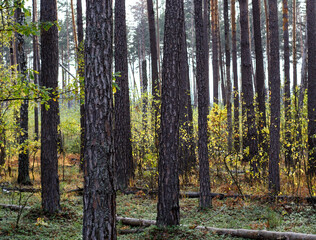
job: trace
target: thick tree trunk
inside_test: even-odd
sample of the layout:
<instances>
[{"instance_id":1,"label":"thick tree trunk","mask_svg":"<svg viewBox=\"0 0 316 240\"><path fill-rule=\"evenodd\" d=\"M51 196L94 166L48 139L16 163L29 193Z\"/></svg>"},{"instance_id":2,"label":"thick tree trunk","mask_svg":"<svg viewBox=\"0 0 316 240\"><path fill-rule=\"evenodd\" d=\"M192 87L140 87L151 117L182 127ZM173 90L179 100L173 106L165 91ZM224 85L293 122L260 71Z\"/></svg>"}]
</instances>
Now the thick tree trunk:
<instances>
[{"instance_id":1,"label":"thick tree trunk","mask_svg":"<svg viewBox=\"0 0 316 240\"><path fill-rule=\"evenodd\" d=\"M23 100L20 109L20 134L19 138L20 150L18 161L19 162L18 171L18 183L25 185L31 184L29 173L29 152L27 144L28 136L28 100ZM27 75L26 77L27 67L26 58L24 48L24 38L22 34L18 33L17 36L17 56L18 72L22 75L22 79L27 85ZM25 18L24 14L20 8L16 8L16 20L19 25L24 25ZM21 3L18 0L17 4L19 7Z\"/></svg>"},{"instance_id":2,"label":"thick tree trunk","mask_svg":"<svg viewBox=\"0 0 316 240\"><path fill-rule=\"evenodd\" d=\"M309 149L308 158L308 174L312 176L316 176L316 140L315 136L316 132L316 98L315 100L316 92L316 41L316 2L312 0L307 0L307 20L308 42L308 121L308 151Z\"/></svg>"},{"instance_id":3,"label":"thick tree trunk","mask_svg":"<svg viewBox=\"0 0 316 240\"><path fill-rule=\"evenodd\" d=\"M58 134L57 127L59 119L58 112L58 96L56 93L58 86L58 30L56 24L47 31L43 29L41 31L41 61L42 65L41 72L41 86L51 88L50 94L51 98L48 102L49 108L48 110L43 103L41 110L41 173L42 195L42 208L49 213L57 212L60 208L59 180L58 175L58 165L57 148ZM41 13L40 22L53 22L57 21L57 0L41 0Z\"/></svg>"},{"instance_id":4,"label":"thick tree trunk","mask_svg":"<svg viewBox=\"0 0 316 240\"><path fill-rule=\"evenodd\" d=\"M152 94L153 98L152 105L152 115L155 137L154 135L155 141L156 150L158 153L158 126L159 104L159 95L160 97L159 89L159 85L158 64L157 41L156 36L155 19L155 15L153 7L153 1L151 0L147 0L148 21L149 25L150 43L150 47L152 63Z\"/></svg>"},{"instance_id":5,"label":"thick tree trunk","mask_svg":"<svg viewBox=\"0 0 316 240\"><path fill-rule=\"evenodd\" d=\"M115 0L115 38L114 36L115 43L115 72L120 72L121 77L117 77L116 82L120 89L114 94L115 100L115 129L114 133L115 145L115 154L118 188L122 190L128 186L129 180L133 175L133 163L131 141L130 105L129 95L128 72L127 49L126 17L125 0Z\"/></svg>"},{"instance_id":6,"label":"thick tree trunk","mask_svg":"<svg viewBox=\"0 0 316 240\"><path fill-rule=\"evenodd\" d=\"M205 88L207 79L205 75L205 64L204 57L205 55L203 47L204 41L205 36L203 28L202 7L202 3L198 0L194 0L195 20L196 42L196 67L197 77L196 77L198 93L198 155L199 163L200 197L200 207L206 208L211 206L210 185L209 165L208 158L208 149L207 144L208 140L207 133L207 126L208 104L207 93L208 89ZM218 101L218 96L214 100ZM212 34L214 32L212 29Z\"/></svg>"},{"instance_id":7,"label":"thick tree trunk","mask_svg":"<svg viewBox=\"0 0 316 240\"><path fill-rule=\"evenodd\" d=\"M243 159L250 162L252 174L253 174L255 178L258 173L258 169L257 154L258 150L257 139L257 131L256 127L254 106L253 99L254 101L251 65L251 56L249 44L249 32L248 9L248 0L239 0L240 6L240 16L241 38L241 53L242 75L242 103L243 115L246 115L247 120L246 125L246 129L242 131L245 133L243 137L243 141L244 155Z\"/></svg>"},{"instance_id":8,"label":"thick tree trunk","mask_svg":"<svg viewBox=\"0 0 316 240\"><path fill-rule=\"evenodd\" d=\"M265 77L264 73L263 52L262 46L261 27L261 10L260 12L261 0L252 0L253 19L254 35L255 50L256 60L256 88L258 108L259 112L258 133L259 133L258 138L258 145L262 147L265 152L267 151L267 144L265 141L264 129L266 126L266 120L265 97Z\"/></svg>"},{"instance_id":9,"label":"thick tree trunk","mask_svg":"<svg viewBox=\"0 0 316 240\"><path fill-rule=\"evenodd\" d=\"M183 0L166 0L165 24L164 47L164 56L162 70L162 87L161 110L161 129L160 152L160 157L158 165L159 174L158 181L158 187L157 224L162 226L179 225L180 221L179 190L178 162L179 140L179 103L180 65L181 45L184 21L183 8Z\"/></svg>"},{"instance_id":10,"label":"thick tree trunk","mask_svg":"<svg viewBox=\"0 0 316 240\"><path fill-rule=\"evenodd\" d=\"M228 146L228 152L232 152L232 140L233 136L232 119L231 95L232 87L230 75L230 51L229 30L228 4L228 0L224 0L224 9L225 39L225 48L226 52L225 56L226 60L226 72L227 92L227 101L226 99L227 105L227 122L228 134L227 138Z\"/></svg>"},{"instance_id":11,"label":"thick tree trunk","mask_svg":"<svg viewBox=\"0 0 316 240\"><path fill-rule=\"evenodd\" d=\"M101 1L87 1L87 22L85 48L85 114L86 118L85 127L86 144L84 158L84 177L85 179L83 203L84 201L83 216L83 239L116 239L115 212L116 214L115 174L113 120L112 67L112 42L113 36L112 29L113 25L112 14L112 0L103 0Z\"/></svg>"},{"instance_id":12,"label":"thick tree trunk","mask_svg":"<svg viewBox=\"0 0 316 240\"><path fill-rule=\"evenodd\" d=\"M270 133L269 163L269 190L271 194L276 195L280 192L280 179L279 164L280 142L280 71L279 48L279 41L278 18L278 11L277 0L269 0L269 16L270 22L269 26L270 38L270 65L269 80L271 88L271 110Z\"/></svg>"},{"instance_id":13,"label":"thick tree trunk","mask_svg":"<svg viewBox=\"0 0 316 240\"><path fill-rule=\"evenodd\" d=\"M239 152L239 145L240 141L239 134L239 91L238 76L237 55L237 49L236 28L236 15L235 0L231 0L231 14L232 34L232 57L233 71L234 85L233 89L234 109L234 148L236 152Z\"/></svg>"}]
</instances>

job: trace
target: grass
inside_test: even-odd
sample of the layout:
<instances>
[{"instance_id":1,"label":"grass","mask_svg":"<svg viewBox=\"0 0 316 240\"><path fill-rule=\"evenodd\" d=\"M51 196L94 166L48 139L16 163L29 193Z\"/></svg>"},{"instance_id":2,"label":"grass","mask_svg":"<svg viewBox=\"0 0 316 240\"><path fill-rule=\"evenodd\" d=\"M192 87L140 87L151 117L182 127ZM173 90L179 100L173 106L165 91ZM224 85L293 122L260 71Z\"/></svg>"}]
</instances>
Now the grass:
<instances>
[{"instance_id":1,"label":"grass","mask_svg":"<svg viewBox=\"0 0 316 240\"><path fill-rule=\"evenodd\" d=\"M264 204L257 201L234 199L224 199L226 200L213 199L213 208L206 210L200 210L198 207L198 199L185 199L180 199L181 213L181 224L190 226L189 228L181 227L163 229L153 226L146 228L144 232L125 235L118 235L118 239L237 239L224 236L217 236L208 231L201 231L193 228L198 225L222 228L264 229L278 231L287 231L316 234L316 211L309 206L287 202L270 204ZM72 155L71 160L66 160L64 180L60 182L61 196L61 211L57 214L48 216L43 213L40 206L41 202L40 193L33 194L28 200L26 205L33 207L29 210L24 210L18 227L16 226L17 212L6 209L0 208L0 239L77 239L82 239L82 196L71 193L66 193L67 190L74 189L78 187L82 187L82 176L78 171L78 164L74 164L74 158ZM127 217L150 219L156 219L156 211L157 197L145 195L140 191L136 194L126 195L119 193L117 195L117 215ZM31 193L22 193L21 198L21 202L19 203L20 193L3 191L0 195L0 203L12 204L23 204ZM13 187L17 175L10 176L2 176L0 183L2 185L7 184ZM39 164L35 164L34 188L40 188ZM117 230L131 228L118 223ZM62 173L62 166L59 171Z\"/></svg>"}]
</instances>

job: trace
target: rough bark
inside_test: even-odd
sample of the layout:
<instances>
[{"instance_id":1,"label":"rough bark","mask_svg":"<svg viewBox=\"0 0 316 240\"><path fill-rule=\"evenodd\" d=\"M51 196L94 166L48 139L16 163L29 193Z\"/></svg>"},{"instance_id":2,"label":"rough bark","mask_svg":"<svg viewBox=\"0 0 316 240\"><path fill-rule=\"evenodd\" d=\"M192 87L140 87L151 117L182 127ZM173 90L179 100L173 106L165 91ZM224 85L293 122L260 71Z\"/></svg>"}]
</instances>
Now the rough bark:
<instances>
[{"instance_id":1,"label":"rough bark","mask_svg":"<svg viewBox=\"0 0 316 240\"><path fill-rule=\"evenodd\" d=\"M260 11L261 1L259 0L252 0L253 20L255 50L256 60L256 92L257 96L256 96L258 107L259 120L258 125L258 145L262 147L264 151L267 151L267 147L265 143L265 136L263 130L266 125L266 120L265 97L265 76L264 72L263 53L262 45L261 28L261 9Z\"/></svg>"},{"instance_id":2,"label":"rough bark","mask_svg":"<svg viewBox=\"0 0 316 240\"><path fill-rule=\"evenodd\" d=\"M160 97L159 89L159 85L158 64L157 41L156 36L155 19L155 15L153 7L153 1L151 0L147 0L148 24L149 23L150 45L151 58L152 68L151 67L152 73L152 94L153 98L152 105L152 116L154 129L155 139L155 145L158 152L158 125L159 103L159 95Z\"/></svg>"},{"instance_id":3,"label":"rough bark","mask_svg":"<svg viewBox=\"0 0 316 240\"><path fill-rule=\"evenodd\" d=\"M271 194L275 195L279 193L280 189L280 179L279 164L280 142L280 71L279 48L279 41L278 18L278 11L277 0L269 0L269 17L270 21L269 25L270 39L270 65L269 80L271 88L271 98L270 102L271 106L270 136L269 161L269 190Z\"/></svg>"},{"instance_id":4,"label":"rough bark","mask_svg":"<svg viewBox=\"0 0 316 240\"><path fill-rule=\"evenodd\" d=\"M231 0L231 14L232 34L232 55L233 73L234 85L233 89L234 109L234 148L236 152L239 152L239 145L240 141L239 136L239 97L238 76L237 55L237 49L236 28L236 13L235 0Z\"/></svg>"},{"instance_id":5,"label":"rough bark","mask_svg":"<svg viewBox=\"0 0 316 240\"><path fill-rule=\"evenodd\" d=\"M159 176L158 183L157 224L162 226L175 225L179 225L180 219L179 194L178 158L179 144L179 105L180 61L182 34L184 21L183 10L183 0L166 0L165 24L164 47L164 54L162 70L162 85L161 108L161 128L160 151L160 157L158 165Z\"/></svg>"},{"instance_id":6,"label":"rough bark","mask_svg":"<svg viewBox=\"0 0 316 240\"><path fill-rule=\"evenodd\" d=\"M211 206L210 185L209 165L208 158L208 149L207 144L208 140L207 133L207 126L208 104L207 93L208 89L205 88L207 79L205 75L205 67L203 43L205 36L203 29L202 7L202 3L198 0L194 0L194 4L196 40L196 71L197 73L196 78L198 93L198 149L199 169L200 191L200 207L206 208ZM218 96L214 100L218 101ZM213 29L212 32L213 35Z\"/></svg>"},{"instance_id":7,"label":"rough bark","mask_svg":"<svg viewBox=\"0 0 316 240\"><path fill-rule=\"evenodd\" d=\"M126 19L125 0L115 0L115 34L114 38L115 44L115 72L120 72L121 77L117 77L116 82L120 89L114 94L115 100L115 129L114 133L115 145L115 154L118 188L123 189L127 187L130 179L133 175L133 163L131 141L130 105L129 93L128 74L127 47Z\"/></svg>"},{"instance_id":8,"label":"rough bark","mask_svg":"<svg viewBox=\"0 0 316 240\"><path fill-rule=\"evenodd\" d=\"M231 95L232 87L230 75L230 52L229 29L228 0L224 0L224 14L225 34L225 50L226 68L226 72L227 92L227 101L226 99L227 107L227 122L228 134L227 138L228 146L228 151L231 152L232 150L232 140L233 136L232 119L232 114Z\"/></svg>"},{"instance_id":9,"label":"rough bark","mask_svg":"<svg viewBox=\"0 0 316 240\"><path fill-rule=\"evenodd\" d=\"M258 172L258 165L256 156L258 151L257 138L257 132L255 118L254 106L253 101L254 101L253 88L251 66L251 56L249 44L249 32L248 9L248 0L239 0L240 6L240 16L241 38L241 57L242 89L242 105L243 115L245 115L247 120L246 123L246 129L244 130L243 143L244 152L243 160L250 162L252 173L255 176Z\"/></svg>"},{"instance_id":10,"label":"rough bark","mask_svg":"<svg viewBox=\"0 0 316 240\"><path fill-rule=\"evenodd\" d=\"M113 110L112 77L112 44L113 40L112 0L98 0L96 1L87 1L87 22L85 48L85 114L86 118L85 127L86 132L85 137L86 142L84 158L84 175L85 181L84 186L83 231L83 239L116 239L116 234L115 215L116 211L115 190L115 164L114 157Z\"/></svg>"},{"instance_id":11,"label":"rough bark","mask_svg":"<svg viewBox=\"0 0 316 240\"><path fill-rule=\"evenodd\" d=\"M289 36L289 28L288 24L289 18L288 4L288 0L283 0L283 30L284 52L284 99L285 121L285 164L287 168L293 167L293 164L291 154L291 132L290 125L291 115L290 106L291 102L290 89L290 59Z\"/></svg>"},{"instance_id":12,"label":"rough bark","mask_svg":"<svg viewBox=\"0 0 316 240\"><path fill-rule=\"evenodd\" d=\"M47 31L41 28L41 61L42 65L41 70L41 86L51 88L50 94L51 98L46 104L50 106L47 110L44 103L41 108L41 172L42 198L42 208L49 213L57 212L60 208L59 180L58 175L58 164L57 149L58 133L57 129L58 121L58 100L56 92L58 85L58 29L56 25L54 25ZM41 0L41 5L40 22L53 22L57 21L57 0Z\"/></svg>"},{"instance_id":13,"label":"rough bark","mask_svg":"<svg viewBox=\"0 0 316 240\"><path fill-rule=\"evenodd\" d=\"M308 158L308 174L312 176L316 176L316 140L315 136L316 132L316 98L315 100L316 92L316 41L316 2L312 0L307 0L307 20L308 42L308 121L308 151L309 149Z\"/></svg>"},{"instance_id":14,"label":"rough bark","mask_svg":"<svg viewBox=\"0 0 316 240\"><path fill-rule=\"evenodd\" d=\"M28 100L23 100L21 104L20 111L20 123L19 121L20 129L20 134L19 138L20 150L18 161L19 162L18 171L18 183L25 185L31 184L29 173L29 152L27 144L28 136L28 109L29 105ZM21 75L22 81L27 84L28 81L26 75L27 70L27 66L24 45L24 37L21 33L17 33L17 57L18 71ZM24 25L25 18L24 14L21 9L22 8L17 8L15 13L16 17L17 24ZM17 1L18 6L20 6L21 2Z\"/></svg>"}]
</instances>

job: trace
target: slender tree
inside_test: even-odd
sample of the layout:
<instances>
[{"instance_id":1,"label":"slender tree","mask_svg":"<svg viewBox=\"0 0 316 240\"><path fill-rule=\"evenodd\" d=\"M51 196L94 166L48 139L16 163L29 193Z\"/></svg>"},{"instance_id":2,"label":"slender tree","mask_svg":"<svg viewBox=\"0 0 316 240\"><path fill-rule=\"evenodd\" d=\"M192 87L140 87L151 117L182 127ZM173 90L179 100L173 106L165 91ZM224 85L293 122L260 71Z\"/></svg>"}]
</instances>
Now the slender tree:
<instances>
[{"instance_id":1,"label":"slender tree","mask_svg":"<svg viewBox=\"0 0 316 240\"><path fill-rule=\"evenodd\" d=\"M218 93L219 75L219 67L218 52L218 48L217 21L217 17L216 17L218 13L216 13L218 4L217 0L211 0L211 24L212 44L212 56L213 76L213 102L217 104L219 99Z\"/></svg>"},{"instance_id":2,"label":"slender tree","mask_svg":"<svg viewBox=\"0 0 316 240\"><path fill-rule=\"evenodd\" d=\"M280 71L279 48L279 41L278 18L278 7L277 0L269 0L269 15L270 23L269 21L270 43L270 64L269 81L271 88L271 98L270 102L271 106L270 136L269 161L269 190L271 194L278 194L280 190L280 181L279 164L280 142Z\"/></svg>"},{"instance_id":3,"label":"slender tree","mask_svg":"<svg viewBox=\"0 0 316 240\"><path fill-rule=\"evenodd\" d=\"M269 12L267 0L264 0L265 19L266 25L266 54L268 65L268 75L270 71L270 38L269 21ZM270 84L268 80L268 86L270 92Z\"/></svg>"},{"instance_id":4,"label":"slender tree","mask_svg":"<svg viewBox=\"0 0 316 240\"><path fill-rule=\"evenodd\" d=\"M292 1L293 7L292 6L293 12L292 19L293 21L292 23L293 27L292 38L292 42L293 66L293 91L295 99L295 107L296 105L297 82L297 63L296 42L297 40L296 35L296 31L297 11L296 0L294 0Z\"/></svg>"},{"instance_id":5,"label":"slender tree","mask_svg":"<svg viewBox=\"0 0 316 240\"><path fill-rule=\"evenodd\" d=\"M86 117L85 128L85 138L86 142L84 158L84 177L85 179L83 203L84 201L83 216L83 239L116 239L115 212L116 214L115 185L114 174L115 170L113 132L113 121L112 117L113 105L112 82L112 44L113 40L112 0L98 0L96 1L87 1L87 22L85 48L85 113Z\"/></svg>"},{"instance_id":6,"label":"slender tree","mask_svg":"<svg viewBox=\"0 0 316 240\"><path fill-rule=\"evenodd\" d=\"M315 98L316 90L316 67L315 69L316 63L316 23L315 25L316 19L316 2L312 0L307 0L307 20L308 42L308 120L309 118L308 125L308 165L309 163L308 170L308 174L312 176L316 176L316 140L315 136L316 132L316 102Z\"/></svg>"},{"instance_id":7,"label":"slender tree","mask_svg":"<svg viewBox=\"0 0 316 240\"><path fill-rule=\"evenodd\" d=\"M160 153L158 167L159 174L158 181L157 225L165 226L170 225L179 225L180 219L179 192L178 159L179 143L179 85L181 44L184 20L183 11L183 0L166 0L164 44L164 54L162 70L162 85L161 108L161 130Z\"/></svg>"},{"instance_id":8,"label":"slender tree","mask_svg":"<svg viewBox=\"0 0 316 240\"><path fill-rule=\"evenodd\" d=\"M254 106L253 101L254 99L251 66L251 56L249 44L249 32L248 9L248 0L239 0L240 6L240 16L241 38L241 56L242 88L242 103L243 115L246 115L247 121L246 125L247 125L244 137L243 136L244 157L244 161L249 161L251 166L252 173L255 175L258 173L258 166L256 156L258 151L257 138L257 131L256 127Z\"/></svg>"},{"instance_id":9,"label":"slender tree","mask_svg":"<svg viewBox=\"0 0 316 240\"><path fill-rule=\"evenodd\" d=\"M254 41L255 45L256 65L256 75L255 73L256 79L256 97L258 105L259 120L258 125L258 142L259 146L263 147L264 151L268 150L265 143L264 144L265 138L263 129L264 129L266 125L266 120L265 97L265 76L264 72L263 53L262 45L261 28L261 10L260 8L261 4L261 0L252 0L253 19Z\"/></svg>"},{"instance_id":10,"label":"slender tree","mask_svg":"<svg viewBox=\"0 0 316 240\"><path fill-rule=\"evenodd\" d=\"M205 35L203 44L204 42L205 64L205 73L204 73L206 78L205 87L207 90L206 95L207 93L207 103L209 107L210 98L209 95L209 55L210 43L209 45L210 39L210 15L210 1L208 0L203 0L203 30Z\"/></svg>"},{"instance_id":11,"label":"slender tree","mask_svg":"<svg viewBox=\"0 0 316 240\"><path fill-rule=\"evenodd\" d=\"M290 146L291 138L291 131L290 127L291 115L290 106L291 102L290 87L290 59L289 36L289 17L288 4L288 0L283 0L283 30L284 52L284 99L285 121L285 142L285 164L287 168L293 167L293 165L291 155L291 144Z\"/></svg>"},{"instance_id":12,"label":"slender tree","mask_svg":"<svg viewBox=\"0 0 316 240\"><path fill-rule=\"evenodd\" d=\"M115 129L114 133L115 139L115 155L117 167L117 182L119 190L127 187L130 179L133 175L133 163L131 141L130 107L129 93L128 74L127 49L126 21L125 6L125 0L115 0L115 34L114 38L115 44L115 71L120 73L120 77L117 77L116 81L120 89L115 94Z\"/></svg>"},{"instance_id":13,"label":"slender tree","mask_svg":"<svg viewBox=\"0 0 316 240\"><path fill-rule=\"evenodd\" d=\"M225 48L226 52L225 56L226 62L226 72L227 92L227 101L226 99L227 105L227 116L228 136L228 151L231 152L232 150L232 138L233 134L232 121L232 112L231 101L232 87L230 73L230 53L229 28L229 19L228 10L229 12L228 4L228 0L224 0L224 15L225 35Z\"/></svg>"},{"instance_id":14,"label":"slender tree","mask_svg":"<svg viewBox=\"0 0 316 240\"><path fill-rule=\"evenodd\" d=\"M33 62L33 70L38 72L39 73L40 71L40 65L39 46L39 40L37 35L33 35L33 55L34 53ZM35 140L38 140L39 134L39 123L38 119L39 111L38 106L36 103L34 110L34 122ZM38 22L37 5L37 0L33 0L33 5L32 3L33 9L33 23L37 23ZM34 84L39 84L39 74L35 74L34 75Z\"/></svg>"},{"instance_id":15,"label":"slender tree","mask_svg":"<svg viewBox=\"0 0 316 240\"><path fill-rule=\"evenodd\" d=\"M150 45L151 58L152 68L151 67L152 73L152 94L153 98L152 105L152 116L154 127L155 141L155 145L158 151L158 124L159 102L159 85L158 64L157 42L156 36L155 17L154 9L153 8L153 1L151 0L147 0L148 24L149 23Z\"/></svg>"},{"instance_id":16,"label":"slender tree","mask_svg":"<svg viewBox=\"0 0 316 240\"><path fill-rule=\"evenodd\" d=\"M85 136L84 138L85 130L84 124L85 122L85 118L84 111L85 113L84 98L84 81L85 83L84 76L84 38L82 12L82 2L81 0L77 0L77 15L78 47L77 51L78 69L79 78L80 94L80 146L80 166L81 170L83 169L84 151L84 142Z\"/></svg>"},{"instance_id":17,"label":"slender tree","mask_svg":"<svg viewBox=\"0 0 316 240\"><path fill-rule=\"evenodd\" d=\"M28 134L28 106L29 108L28 100L23 100L20 109L20 117L19 121L20 125L20 130L21 132L19 138L19 143L21 147L18 160L19 164L18 169L18 183L22 184L27 185L31 184L29 174L29 151L27 146ZM21 33L17 33L17 57L18 71L21 75L23 81L27 84L27 66L25 53L24 46L24 37ZM18 7L15 12L16 20L19 25L24 25L25 18L24 14L21 9L21 1L15 1Z\"/></svg>"},{"instance_id":18,"label":"slender tree","mask_svg":"<svg viewBox=\"0 0 316 240\"><path fill-rule=\"evenodd\" d=\"M192 167L194 166L195 162L195 148L193 132L193 117L191 100L190 87L189 70L187 48L186 33L185 29L185 24L183 24L183 28L181 44L180 63L180 82L179 86L180 102L180 114L179 118L180 122L180 141L179 160L179 164L180 174L188 176Z\"/></svg>"},{"instance_id":19,"label":"slender tree","mask_svg":"<svg viewBox=\"0 0 316 240\"><path fill-rule=\"evenodd\" d=\"M211 206L210 185L209 164L208 160L207 133L207 126L208 104L207 93L208 89L205 88L207 79L205 73L205 63L204 59L205 55L203 47L203 43L205 35L203 28L202 7L202 3L198 0L194 0L195 32L196 30L196 70L197 74L196 77L198 93L198 153L199 163L200 197L200 207L206 208ZM212 35L213 33L213 24L212 26Z\"/></svg>"},{"instance_id":20,"label":"slender tree","mask_svg":"<svg viewBox=\"0 0 316 240\"><path fill-rule=\"evenodd\" d=\"M232 55L233 73L234 85L233 89L234 109L234 147L236 152L239 152L239 100L239 91L238 76L237 55L237 49L236 28L236 13L235 0L231 0L231 14L232 34Z\"/></svg>"},{"instance_id":21,"label":"slender tree","mask_svg":"<svg viewBox=\"0 0 316 240\"><path fill-rule=\"evenodd\" d=\"M49 30L41 29L41 80L40 82L43 87L51 88L50 93L51 98L47 103L48 109L44 103L41 108L41 174L42 196L42 206L44 210L50 213L57 212L60 208L59 180L58 175L58 165L57 148L58 134L57 127L59 119L58 114L58 96L57 92L58 82L58 27L54 24ZM41 5L40 20L42 23L49 22L53 22L57 21L57 0L41 0Z\"/></svg>"},{"instance_id":22,"label":"slender tree","mask_svg":"<svg viewBox=\"0 0 316 240\"><path fill-rule=\"evenodd\" d=\"M3 166L5 164L6 154L6 139L5 130L3 122L3 118L1 116L0 118L0 166ZM0 111L2 111L3 105L4 104L0 104Z\"/></svg>"}]
</instances>

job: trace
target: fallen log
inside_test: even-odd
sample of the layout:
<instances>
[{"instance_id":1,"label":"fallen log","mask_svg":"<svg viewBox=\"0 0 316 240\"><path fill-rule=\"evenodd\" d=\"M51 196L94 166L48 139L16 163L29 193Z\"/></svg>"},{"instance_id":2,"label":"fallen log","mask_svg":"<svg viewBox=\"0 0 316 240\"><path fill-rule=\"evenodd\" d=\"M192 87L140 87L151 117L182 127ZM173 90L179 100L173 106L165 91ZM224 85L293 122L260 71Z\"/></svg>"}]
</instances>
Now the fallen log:
<instances>
[{"instance_id":1,"label":"fallen log","mask_svg":"<svg viewBox=\"0 0 316 240\"><path fill-rule=\"evenodd\" d=\"M66 193L74 193L83 194L83 188L76 188L78 189L74 189L66 191Z\"/></svg>"},{"instance_id":2,"label":"fallen log","mask_svg":"<svg viewBox=\"0 0 316 240\"><path fill-rule=\"evenodd\" d=\"M217 198L220 200L222 200L226 198L238 198L242 199L245 198L253 200L270 201L272 200L270 196L268 195L251 195L245 194L247 195L234 194L212 193L210 193L211 197L213 198ZM283 196L278 196L273 200L283 200L296 202L300 202L305 201L310 204L316 204L316 197L307 197L291 196L281 195ZM134 189L130 190L126 190L122 191L124 194L135 194L139 192L139 191L143 191L146 194L150 195L154 195L158 193L156 190L140 189ZM180 194L180 198L199 198L199 192L181 192ZM83 188L79 188L71 190L70 190L65 193L75 193L82 194L83 192Z\"/></svg>"},{"instance_id":3,"label":"fallen log","mask_svg":"<svg viewBox=\"0 0 316 240\"><path fill-rule=\"evenodd\" d=\"M17 211L22 209L23 208L24 210L28 210L32 208L28 206L15 205L7 204L0 204L0 207L3 208L8 208L8 209Z\"/></svg>"},{"instance_id":4,"label":"fallen log","mask_svg":"<svg viewBox=\"0 0 316 240\"><path fill-rule=\"evenodd\" d=\"M245 198L255 200L264 200L269 201L271 200L271 196L267 195L246 195L232 194L212 193L211 192L211 197L220 199L221 200L225 198ZM316 204L316 197L307 197L291 196L281 195L283 196L278 196L273 199L276 200L285 200L289 201L298 202L305 201L312 204ZM180 196L184 198L199 198L199 192L184 192L180 193Z\"/></svg>"},{"instance_id":5,"label":"fallen log","mask_svg":"<svg viewBox=\"0 0 316 240\"><path fill-rule=\"evenodd\" d=\"M14 188L10 187L2 187L3 192L4 191L6 191L11 192L9 191L18 192L29 192L34 193L42 191L40 189L28 188L24 188L12 187Z\"/></svg>"},{"instance_id":6,"label":"fallen log","mask_svg":"<svg viewBox=\"0 0 316 240\"><path fill-rule=\"evenodd\" d=\"M240 237L252 239L276 239L297 240L316 240L316 234L308 234L289 232L281 232L261 230L236 229L217 228L211 227L201 226L197 226L179 225L185 227L192 229L205 230L210 231L215 234L222 235L228 235L236 237ZM157 224L155 220L148 220L132 218L121 217L117 217L117 221L121 221L123 224L133 226L148 226Z\"/></svg>"},{"instance_id":7,"label":"fallen log","mask_svg":"<svg viewBox=\"0 0 316 240\"><path fill-rule=\"evenodd\" d=\"M136 229L121 229L117 232L120 232L118 233L122 235L127 234L133 234L137 233L144 232L144 229L143 228L140 228Z\"/></svg>"}]
</instances>

